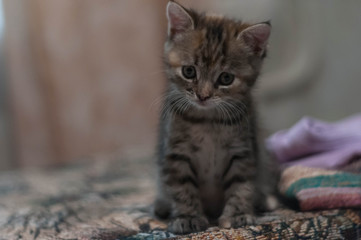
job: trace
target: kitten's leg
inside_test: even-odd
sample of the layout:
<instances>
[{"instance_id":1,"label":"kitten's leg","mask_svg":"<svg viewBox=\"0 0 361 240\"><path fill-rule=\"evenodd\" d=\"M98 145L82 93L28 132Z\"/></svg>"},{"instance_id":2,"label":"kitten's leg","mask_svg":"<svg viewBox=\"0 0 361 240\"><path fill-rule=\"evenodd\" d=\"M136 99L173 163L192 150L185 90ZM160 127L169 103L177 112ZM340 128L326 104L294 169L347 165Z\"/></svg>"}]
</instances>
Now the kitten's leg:
<instances>
[{"instance_id":1,"label":"kitten's leg","mask_svg":"<svg viewBox=\"0 0 361 240\"><path fill-rule=\"evenodd\" d=\"M275 159L273 159L270 155L266 154L266 151L262 146L259 152L260 157L257 169L257 178L255 182L256 188L254 203L255 209L257 213L272 211L279 207L280 204L277 198L277 186L280 176L279 167L278 169L278 164Z\"/></svg>"},{"instance_id":2,"label":"kitten's leg","mask_svg":"<svg viewBox=\"0 0 361 240\"><path fill-rule=\"evenodd\" d=\"M254 187L252 182L245 182L243 183L235 183L229 191L232 191L232 193L228 193L229 196L221 216L218 221L220 227L225 228L238 227L243 226L247 224L254 224L254 218L253 205L252 201L254 192L253 189Z\"/></svg>"},{"instance_id":3,"label":"kitten's leg","mask_svg":"<svg viewBox=\"0 0 361 240\"><path fill-rule=\"evenodd\" d=\"M208 221L203 212L199 193L197 177L197 173L192 163L190 158L184 155L176 154L171 154L166 156L166 160L161 172L163 188L171 200L172 206L171 220L168 226L169 231L178 234L183 234L192 232L196 232L204 230L208 227Z\"/></svg>"},{"instance_id":4,"label":"kitten's leg","mask_svg":"<svg viewBox=\"0 0 361 240\"><path fill-rule=\"evenodd\" d=\"M256 173L256 169L254 160L246 154L242 155L233 156L230 161L228 166L223 174L223 188L225 193L226 203L221 216L218 221L220 227L226 228L242 226L246 224L250 224L254 222L254 216L253 218L254 210L253 201L255 190L254 181Z\"/></svg>"}]
</instances>

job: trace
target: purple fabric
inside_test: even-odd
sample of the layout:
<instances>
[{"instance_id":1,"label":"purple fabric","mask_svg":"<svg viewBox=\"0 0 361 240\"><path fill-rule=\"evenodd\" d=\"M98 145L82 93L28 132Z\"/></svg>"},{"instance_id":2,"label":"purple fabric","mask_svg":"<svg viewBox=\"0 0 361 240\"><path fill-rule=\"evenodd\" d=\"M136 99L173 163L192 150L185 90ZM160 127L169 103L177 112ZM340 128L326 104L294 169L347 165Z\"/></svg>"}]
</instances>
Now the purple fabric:
<instances>
[{"instance_id":1,"label":"purple fabric","mask_svg":"<svg viewBox=\"0 0 361 240\"><path fill-rule=\"evenodd\" d=\"M315 167L335 169L344 165L354 158L361 155L361 114L359 114L335 123L329 123L308 117L305 117L288 130L283 130L276 133L266 140L266 146L284 166L297 165L301 165L311 167Z\"/></svg>"}]
</instances>

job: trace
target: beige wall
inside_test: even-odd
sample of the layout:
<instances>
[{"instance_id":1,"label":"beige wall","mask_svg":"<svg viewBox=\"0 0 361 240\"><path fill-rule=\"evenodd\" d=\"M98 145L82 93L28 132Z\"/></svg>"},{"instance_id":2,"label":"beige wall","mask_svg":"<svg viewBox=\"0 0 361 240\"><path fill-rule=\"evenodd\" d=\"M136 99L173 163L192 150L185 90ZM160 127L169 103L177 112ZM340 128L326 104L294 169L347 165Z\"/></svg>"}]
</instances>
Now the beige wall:
<instances>
[{"instance_id":1,"label":"beige wall","mask_svg":"<svg viewBox=\"0 0 361 240\"><path fill-rule=\"evenodd\" d=\"M139 145L138 154L142 154L142 150L149 151L154 145L157 118L157 104L153 109L149 109L152 102L162 91L164 81L161 69L161 52L165 31L164 13L165 1L156 2L135 0L130 1L108 0L103 1L93 0L74 1L70 0L13 0L4 2L7 21L7 53L10 70L11 103L14 110L17 162L21 166L41 166L61 163L100 153L125 152Z\"/></svg>"}]
</instances>

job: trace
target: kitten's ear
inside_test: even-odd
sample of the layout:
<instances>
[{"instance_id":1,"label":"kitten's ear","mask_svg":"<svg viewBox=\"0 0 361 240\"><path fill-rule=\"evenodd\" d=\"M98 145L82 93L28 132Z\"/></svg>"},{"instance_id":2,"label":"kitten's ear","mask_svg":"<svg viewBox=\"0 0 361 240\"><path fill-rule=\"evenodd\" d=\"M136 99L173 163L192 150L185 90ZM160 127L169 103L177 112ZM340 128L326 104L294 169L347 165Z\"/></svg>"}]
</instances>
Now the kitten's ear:
<instances>
[{"instance_id":1,"label":"kitten's ear","mask_svg":"<svg viewBox=\"0 0 361 240\"><path fill-rule=\"evenodd\" d=\"M249 47L253 50L255 54L262 56L264 53L266 49L271 30L271 26L269 22L264 22L266 23L261 23L253 25L245 29L239 34L238 39L242 41Z\"/></svg>"},{"instance_id":2,"label":"kitten's ear","mask_svg":"<svg viewBox=\"0 0 361 240\"><path fill-rule=\"evenodd\" d=\"M168 3L166 12L168 20L168 34L171 38L172 37L177 34L184 32L188 30L194 29L194 22L192 18L187 11L187 10L177 3L173 1L169 1Z\"/></svg>"}]
</instances>

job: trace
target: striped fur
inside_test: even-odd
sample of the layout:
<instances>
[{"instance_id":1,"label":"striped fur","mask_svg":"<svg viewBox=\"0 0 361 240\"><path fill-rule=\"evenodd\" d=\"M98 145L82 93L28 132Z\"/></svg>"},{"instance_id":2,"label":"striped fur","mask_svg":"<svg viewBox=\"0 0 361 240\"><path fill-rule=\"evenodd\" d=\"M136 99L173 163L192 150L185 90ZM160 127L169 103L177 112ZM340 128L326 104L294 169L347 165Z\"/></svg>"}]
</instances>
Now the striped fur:
<instances>
[{"instance_id":1,"label":"striped fur","mask_svg":"<svg viewBox=\"0 0 361 240\"><path fill-rule=\"evenodd\" d=\"M161 114L158 155L159 177L159 191L155 206L155 213L160 217L167 217L171 219L169 226L170 231L177 233L184 233L204 230L211 221L217 221L221 227L237 226L252 222L254 210L255 195L263 196L255 185L259 168L256 122L251 90L259 74L263 59L266 53L266 44L269 27L267 23L253 25L221 17L208 16L186 9L174 2L169 2L167 10L169 23L168 38L165 44L164 55L165 70L168 80L168 85ZM236 77L231 84L226 86L219 80L222 72L231 73ZM196 77L188 80L182 71L184 66L193 66L196 71Z\"/></svg>"}]
</instances>

